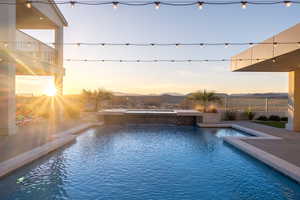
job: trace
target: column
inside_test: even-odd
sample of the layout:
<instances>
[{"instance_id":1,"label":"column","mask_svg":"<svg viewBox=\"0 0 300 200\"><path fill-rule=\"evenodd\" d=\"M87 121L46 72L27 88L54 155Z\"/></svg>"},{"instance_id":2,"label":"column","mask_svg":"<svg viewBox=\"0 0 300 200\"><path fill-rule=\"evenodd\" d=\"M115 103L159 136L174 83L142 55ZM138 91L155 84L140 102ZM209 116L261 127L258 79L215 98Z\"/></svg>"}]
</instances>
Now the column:
<instances>
[{"instance_id":1,"label":"column","mask_svg":"<svg viewBox=\"0 0 300 200\"><path fill-rule=\"evenodd\" d=\"M289 81L288 88L288 123L286 126L287 129L294 131L300 131L300 70L295 71L289 72L289 77L288 83Z\"/></svg>"},{"instance_id":2,"label":"column","mask_svg":"<svg viewBox=\"0 0 300 200\"><path fill-rule=\"evenodd\" d=\"M57 94L60 95L64 94L63 93L63 78L64 74L63 63L63 27L58 27L55 31L55 47L57 54L56 59L56 63L58 68L61 68L60 73L55 74L55 86L57 90Z\"/></svg>"},{"instance_id":3,"label":"column","mask_svg":"<svg viewBox=\"0 0 300 200\"><path fill-rule=\"evenodd\" d=\"M13 59L8 55L13 54L15 44L11 42L15 42L16 22L16 6L10 5L11 6L4 5L0 5L0 35L1 41L5 41L8 43L0 44L0 120L0 135L11 135L16 133L16 118L15 95L15 83L16 67ZM15 0L11 0L10 3L15 3Z\"/></svg>"},{"instance_id":4,"label":"column","mask_svg":"<svg viewBox=\"0 0 300 200\"><path fill-rule=\"evenodd\" d=\"M63 61L63 46L64 48L63 41L63 26L56 28L55 31L55 39L56 59L56 64L59 69L57 73L54 74L54 82L57 94L56 98L54 99L55 107L55 118L56 123L60 123L63 119L64 113L64 103L65 103L62 97L63 93L63 78L64 74Z\"/></svg>"}]
</instances>

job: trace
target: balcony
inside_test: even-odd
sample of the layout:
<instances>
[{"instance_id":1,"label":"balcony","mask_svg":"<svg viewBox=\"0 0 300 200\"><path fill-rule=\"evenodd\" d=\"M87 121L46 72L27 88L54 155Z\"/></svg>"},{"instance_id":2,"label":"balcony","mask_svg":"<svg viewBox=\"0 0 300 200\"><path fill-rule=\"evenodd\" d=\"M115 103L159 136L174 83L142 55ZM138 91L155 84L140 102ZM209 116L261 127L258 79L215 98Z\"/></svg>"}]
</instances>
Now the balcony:
<instances>
[{"instance_id":1,"label":"balcony","mask_svg":"<svg viewBox=\"0 0 300 200\"><path fill-rule=\"evenodd\" d=\"M19 30L16 30L16 34L15 53L12 54L16 61L17 65L16 71L17 75L50 75L58 72L62 69L57 66L57 54L56 49L46 44L45 44L38 40Z\"/></svg>"},{"instance_id":2,"label":"balcony","mask_svg":"<svg viewBox=\"0 0 300 200\"><path fill-rule=\"evenodd\" d=\"M17 54L22 54L25 56L29 57L34 60L37 60L43 63L50 65L56 65L56 50L52 47L49 46L21 31L17 30L16 31L16 45L15 47Z\"/></svg>"}]
</instances>

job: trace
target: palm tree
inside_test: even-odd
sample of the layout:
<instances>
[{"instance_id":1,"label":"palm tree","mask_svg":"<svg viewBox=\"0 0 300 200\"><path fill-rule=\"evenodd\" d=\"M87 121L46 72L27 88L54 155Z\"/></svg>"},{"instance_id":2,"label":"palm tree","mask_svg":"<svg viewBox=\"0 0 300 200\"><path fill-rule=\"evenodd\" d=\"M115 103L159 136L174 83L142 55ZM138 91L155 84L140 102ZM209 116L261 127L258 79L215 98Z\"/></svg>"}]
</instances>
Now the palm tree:
<instances>
[{"instance_id":1,"label":"palm tree","mask_svg":"<svg viewBox=\"0 0 300 200\"><path fill-rule=\"evenodd\" d=\"M107 100L111 100L113 96L113 93L104 89L90 90L83 89L82 91L82 95L85 100L89 102L89 101L93 101L95 106L94 107L94 111L98 111L99 106L99 102L100 103Z\"/></svg>"},{"instance_id":2,"label":"palm tree","mask_svg":"<svg viewBox=\"0 0 300 200\"><path fill-rule=\"evenodd\" d=\"M211 103L216 103L221 104L222 102L220 97L215 95L217 94L216 93L212 91L208 91L204 90L202 91L198 91L190 94L187 98L188 99L196 103L200 103L203 107L203 111L206 112L207 112L207 106Z\"/></svg>"}]
</instances>

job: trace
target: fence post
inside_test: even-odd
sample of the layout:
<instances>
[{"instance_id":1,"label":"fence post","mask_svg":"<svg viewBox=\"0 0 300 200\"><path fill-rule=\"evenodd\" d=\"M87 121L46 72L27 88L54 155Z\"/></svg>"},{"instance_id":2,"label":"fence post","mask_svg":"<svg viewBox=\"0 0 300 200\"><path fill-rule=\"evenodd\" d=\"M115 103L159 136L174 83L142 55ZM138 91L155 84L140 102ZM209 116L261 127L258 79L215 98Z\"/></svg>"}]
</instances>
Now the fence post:
<instances>
[{"instance_id":1,"label":"fence post","mask_svg":"<svg viewBox=\"0 0 300 200\"><path fill-rule=\"evenodd\" d=\"M267 115L269 110L268 107L268 101L269 101L267 97L266 96L265 103L265 111Z\"/></svg>"}]
</instances>

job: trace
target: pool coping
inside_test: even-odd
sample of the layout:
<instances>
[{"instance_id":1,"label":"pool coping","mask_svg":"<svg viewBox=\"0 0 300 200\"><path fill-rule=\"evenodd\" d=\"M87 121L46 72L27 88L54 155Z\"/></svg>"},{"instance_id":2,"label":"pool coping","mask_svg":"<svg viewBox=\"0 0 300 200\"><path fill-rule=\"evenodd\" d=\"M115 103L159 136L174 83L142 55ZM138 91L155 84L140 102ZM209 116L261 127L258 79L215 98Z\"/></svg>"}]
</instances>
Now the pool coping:
<instances>
[{"instance_id":1,"label":"pool coping","mask_svg":"<svg viewBox=\"0 0 300 200\"><path fill-rule=\"evenodd\" d=\"M297 166L291 163L272 154L254 146L243 141L244 139L251 140L266 140L264 139L273 140L280 140L283 138L270 135L263 132L248 128L232 123L221 123L219 124L196 124L202 128L231 128L239 130L248 133L257 137L245 136L247 137L231 136L227 136L223 137L224 141L229 144L243 152L249 155L271 167L292 179L299 183L300 183L300 167Z\"/></svg>"},{"instance_id":2,"label":"pool coping","mask_svg":"<svg viewBox=\"0 0 300 200\"><path fill-rule=\"evenodd\" d=\"M86 123L70 129L63 131L59 132L54 135L55 139L45 144L23 153L12 158L4 161L0 163L0 179L4 176L16 170L21 167L30 163L41 157L46 155L62 147L75 141L75 140L79 133L80 133L90 128L103 125L103 123Z\"/></svg>"}]
</instances>

